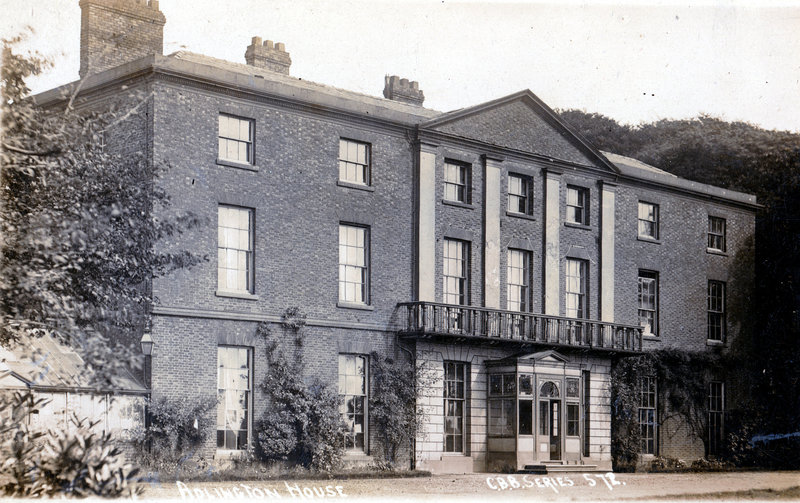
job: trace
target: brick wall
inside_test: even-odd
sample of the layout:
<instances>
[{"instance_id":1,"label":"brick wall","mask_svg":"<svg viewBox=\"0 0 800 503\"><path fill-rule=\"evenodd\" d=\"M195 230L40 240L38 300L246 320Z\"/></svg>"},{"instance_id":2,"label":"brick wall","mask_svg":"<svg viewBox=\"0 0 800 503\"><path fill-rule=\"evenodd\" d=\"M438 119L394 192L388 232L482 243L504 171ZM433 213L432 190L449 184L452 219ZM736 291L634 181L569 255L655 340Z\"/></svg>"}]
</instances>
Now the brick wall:
<instances>
[{"instance_id":1,"label":"brick wall","mask_svg":"<svg viewBox=\"0 0 800 503\"><path fill-rule=\"evenodd\" d=\"M189 271L182 271L156 283L155 290L163 305L218 311L279 315L289 306L299 306L312 318L387 326L399 302L412 299L412 158L410 145L403 136L309 116L276 107L241 101L185 87L158 84L155 108L155 158L172 166L163 182L168 191L177 195L181 209L191 210L209 223L174 240L170 245L205 251L212 260ZM219 203L243 206L255 209L255 294L259 300L217 297L217 213ZM338 308L338 228L340 223L362 224L370 227L370 260L371 310ZM218 118L220 111L255 120L255 162L258 172L217 164ZM372 192L337 185L339 137L368 141L372 146Z\"/></svg>"},{"instance_id":2,"label":"brick wall","mask_svg":"<svg viewBox=\"0 0 800 503\"><path fill-rule=\"evenodd\" d=\"M728 296L739 294L734 289L737 285L733 280L737 255L745 252L745 242L754 232L754 216L752 212L719 203L713 203L654 190L619 185L617 193L616 246L616 300L615 317L619 322L637 324L637 277L640 269L658 272L659 286L659 337L648 340L648 348L674 347L694 351L707 350L707 290L708 280L726 281ZM658 204L660 213L660 238L656 243L638 239L638 204L640 200ZM727 223L727 251L725 255L707 252L707 220L709 215L725 218ZM728 317L728 342L735 338L737 328Z\"/></svg>"}]
</instances>

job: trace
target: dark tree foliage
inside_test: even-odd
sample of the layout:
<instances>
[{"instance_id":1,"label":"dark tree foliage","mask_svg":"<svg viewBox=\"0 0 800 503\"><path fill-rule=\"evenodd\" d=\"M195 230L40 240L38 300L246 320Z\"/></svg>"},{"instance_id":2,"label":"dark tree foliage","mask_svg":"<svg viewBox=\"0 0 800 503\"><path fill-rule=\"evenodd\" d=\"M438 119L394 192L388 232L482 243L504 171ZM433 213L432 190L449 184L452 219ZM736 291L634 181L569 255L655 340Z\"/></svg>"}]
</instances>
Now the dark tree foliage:
<instances>
[{"instance_id":1,"label":"dark tree foliage","mask_svg":"<svg viewBox=\"0 0 800 503\"><path fill-rule=\"evenodd\" d=\"M76 109L74 95L66 95L61 106L43 110L31 100L25 78L39 73L48 64L36 56L21 56L12 51L15 40L3 40L2 75L0 81L2 124L0 190L0 344L7 346L36 334L47 333L78 350L95 377L107 380L116 374L115 367L139 361L137 344L143 311L152 303L149 280L195 264L202 259L186 251L166 252L156 244L200 223L190 214L166 214L171 201L157 183L167 167L156 165L142 152L119 155L103 145L105 132L125 130L150 105L149 97L132 94L119 100L120 105L100 111Z\"/></svg>"},{"instance_id":2,"label":"dark tree foliage","mask_svg":"<svg viewBox=\"0 0 800 503\"><path fill-rule=\"evenodd\" d=\"M753 298L736 298L732 291L729 307L731 321L740 323L741 335L731 350L739 359L743 380L749 384L754 407L742 417L759 418L758 423L747 427L755 433L783 434L800 431L800 135L784 131L768 131L743 122L727 122L707 116L684 120L665 120L633 127L622 125L601 115L570 110L561 112L562 118L599 149L633 157L688 179L754 194L763 208L757 213L754 252L752 240L745 254L735 258L733 276L739 281L754 281L747 269L747 253L755 253L755 287Z\"/></svg>"}]
</instances>

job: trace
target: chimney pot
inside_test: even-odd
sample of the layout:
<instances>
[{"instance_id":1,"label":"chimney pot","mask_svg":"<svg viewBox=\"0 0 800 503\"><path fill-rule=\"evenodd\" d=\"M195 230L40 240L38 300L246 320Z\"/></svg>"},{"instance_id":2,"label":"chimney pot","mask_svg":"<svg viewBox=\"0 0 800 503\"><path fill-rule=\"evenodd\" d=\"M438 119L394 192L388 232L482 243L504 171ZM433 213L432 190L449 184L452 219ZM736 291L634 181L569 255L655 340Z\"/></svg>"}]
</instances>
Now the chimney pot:
<instances>
[{"instance_id":1,"label":"chimney pot","mask_svg":"<svg viewBox=\"0 0 800 503\"><path fill-rule=\"evenodd\" d=\"M385 76L385 85L383 93L385 98L392 100L414 105L421 106L424 101L424 93L419 89L419 85L417 81L410 82L409 80L395 75L391 76Z\"/></svg>"},{"instance_id":2,"label":"chimney pot","mask_svg":"<svg viewBox=\"0 0 800 503\"><path fill-rule=\"evenodd\" d=\"M266 40L261 43L262 37L253 37L251 45L247 47L245 54L245 59L248 65L269 70L288 75L291 64L291 59L289 54L285 49L285 44L281 43L276 44L271 40Z\"/></svg>"}]
</instances>

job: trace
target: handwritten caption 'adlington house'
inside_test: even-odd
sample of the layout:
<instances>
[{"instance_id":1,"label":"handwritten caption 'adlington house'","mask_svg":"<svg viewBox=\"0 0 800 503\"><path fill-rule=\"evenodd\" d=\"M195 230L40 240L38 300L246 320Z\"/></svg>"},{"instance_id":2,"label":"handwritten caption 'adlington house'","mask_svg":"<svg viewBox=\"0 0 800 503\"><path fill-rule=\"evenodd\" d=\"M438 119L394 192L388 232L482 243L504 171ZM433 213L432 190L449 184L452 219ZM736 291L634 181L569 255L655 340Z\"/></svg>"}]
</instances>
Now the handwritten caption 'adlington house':
<instances>
[{"instance_id":1,"label":"handwritten caption 'adlington house'","mask_svg":"<svg viewBox=\"0 0 800 503\"><path fill-rule=\"evenodd\" d=\"M336 485L314 486L300 486L296 483L284 482L285 489L251 485L241 483L230 487L198 487L190 488L184 483L177 480L176 484L182 499L222 499L227 500L236 498L251 499L275 499L292 498L304 500L328 498L347 498L343 486Z\"/></svg>"},{"instance_id":2,"label":"handwritten caption 'adlington house'","mask_svg":"<svg viewBox=\"0 0 800 503\"><path fill-rule=\"evenodd\" d=\"M550 477L535 477L528 475L517 476L511 475L487 477L486 482L489 488L496 491L507 491L519 489L552 489L555 493L559 493L559 489L566 489L580 485L591 487L602 487L601 482L606 486L609 491L612 491L615 486L623 486L627 484L623 481L618 481L612 471L604 474L586 473L582 474L582 479L577 477L575 482L570 476Z\"/></svg>"}]
</instances>

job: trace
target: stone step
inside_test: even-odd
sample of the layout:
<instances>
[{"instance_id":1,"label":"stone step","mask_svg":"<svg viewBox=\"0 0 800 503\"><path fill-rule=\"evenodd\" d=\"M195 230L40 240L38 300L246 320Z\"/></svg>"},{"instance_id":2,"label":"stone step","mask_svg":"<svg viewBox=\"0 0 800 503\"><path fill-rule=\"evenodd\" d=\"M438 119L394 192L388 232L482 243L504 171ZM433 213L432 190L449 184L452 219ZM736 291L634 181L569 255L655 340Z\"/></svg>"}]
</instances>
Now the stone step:
<instances>
[{"instance_id":1,"label":"stone step","mask_svg":"<svg viewBox=\"0 0 800 503\"><path fill-rule=\"evenodd\" d=\"M342 460L344 468L362 468L366 467L372 463L374 459L373 457L362 453L347 453L343 456Z\"/></svg>"},{"instance_id":2,"label":"stone step","mask_svg":"<svg viewBox=\"0 0 800 503\"><path fill-rule=\"evenodd\" d=\"M592 472L598 472L597 465L585 464L556 464L552 462L543 462L539 464L526 465L523 469L518 471L518 473L541 474L559 473Z\"/></svg>"}]
</instances>

